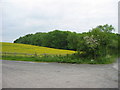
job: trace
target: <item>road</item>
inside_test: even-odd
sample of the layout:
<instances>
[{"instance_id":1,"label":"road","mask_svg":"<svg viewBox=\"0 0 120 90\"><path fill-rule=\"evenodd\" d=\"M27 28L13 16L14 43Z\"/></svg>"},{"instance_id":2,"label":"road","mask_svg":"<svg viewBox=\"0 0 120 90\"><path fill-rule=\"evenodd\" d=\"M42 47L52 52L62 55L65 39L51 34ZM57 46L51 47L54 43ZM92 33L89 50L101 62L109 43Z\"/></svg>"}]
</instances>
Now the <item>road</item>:
<instances>
[{"instance_id":1,"label":"road","mask_svg":"<svg viewBox=\"0 0 120 90\"><path fill-rule=\"evenodd\" d=\"M113 64L101 65L80 64L70 64L52 63L39 63L31 62L17 61L13 61L3 60L2 63L2 87L5 88L118 88L118 71L117 62Z\"/></svg>"}]
</instances>

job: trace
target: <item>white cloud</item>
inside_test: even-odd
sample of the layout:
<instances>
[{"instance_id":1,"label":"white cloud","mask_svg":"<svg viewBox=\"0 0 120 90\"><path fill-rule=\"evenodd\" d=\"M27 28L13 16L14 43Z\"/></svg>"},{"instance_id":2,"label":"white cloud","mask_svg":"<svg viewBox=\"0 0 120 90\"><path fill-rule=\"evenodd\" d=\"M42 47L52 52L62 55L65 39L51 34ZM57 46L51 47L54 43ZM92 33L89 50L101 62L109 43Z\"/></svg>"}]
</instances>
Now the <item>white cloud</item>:
<instances>
[{"instance_id":1,"label":"white cloud","mask_svg":"<svg viewBox=\"0 0 120 90\"><path fill-rule=\"evenodd\" d=\"M118 0L28 0L5 0L3 1L2 1L4 6L3 11L4 9L3 16L4 36L6 42L7 40L7 32L12 33L10 34L11 40L10 40L11 42L13 37L13 39L22 35L24 35L27 33L44 31L48 31L56 29L76 31L77 32L82 32L87 31L92 28L95 27L100 24L110 24L114 25L117 30L118 11L117 13L117 11L118 5L117 7Z\"/></svg>"}]
</instances>

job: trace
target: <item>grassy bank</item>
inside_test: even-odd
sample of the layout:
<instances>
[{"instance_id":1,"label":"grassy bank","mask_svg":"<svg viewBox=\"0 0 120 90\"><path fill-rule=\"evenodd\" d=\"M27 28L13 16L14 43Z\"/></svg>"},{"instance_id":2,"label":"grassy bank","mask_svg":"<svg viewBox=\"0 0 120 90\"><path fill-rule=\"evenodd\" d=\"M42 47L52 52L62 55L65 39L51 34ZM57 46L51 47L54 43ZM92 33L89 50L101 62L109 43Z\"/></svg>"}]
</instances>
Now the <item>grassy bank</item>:
<instances>
[{"instance_id":1,"label":"grassy bank","mask_svg":"<svg viewBox=\"0 0 120 90\"><path fill-rule=\"evenodd\" d=\"M116 59L113 55L113 57L103 57L96 60L85 59L75 58L72 56L53 56L47 55L49 56L37 57L33 56L31 57L17 56L2 56L2 59L5 60L9 60L22 61L26 61L41 62L51 62L66 63L71 63L74 64L72 63L79 64L110 64L116 61Z\"/></svg>"}]
</instances>

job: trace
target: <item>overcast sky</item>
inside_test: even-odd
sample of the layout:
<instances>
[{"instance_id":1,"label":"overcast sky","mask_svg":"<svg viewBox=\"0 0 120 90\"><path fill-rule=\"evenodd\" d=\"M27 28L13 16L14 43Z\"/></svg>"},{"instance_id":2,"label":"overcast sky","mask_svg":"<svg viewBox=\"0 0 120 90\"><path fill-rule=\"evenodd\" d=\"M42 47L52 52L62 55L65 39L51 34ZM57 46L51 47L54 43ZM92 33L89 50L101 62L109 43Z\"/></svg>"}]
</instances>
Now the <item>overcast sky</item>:
<instances>
[{"instance_id":1,"label":"overcast sky","mask_svg":"<svg viewBox=\"0 0 120 90\"><path fill-rule=\"evenodd\" d=\"M82 32L86 32L95 27L99 25L109 24L114 26L116 30L115 32L118 32L118 1L120 0L4 0L0 3L2 3L2 30L2 41L5 42L13 42L13 41L21 36L32 33L41 32L48 32L54 30L61 30L65 31L67 30L76 32L80 33Z\"/></svg>"}]
</instances>

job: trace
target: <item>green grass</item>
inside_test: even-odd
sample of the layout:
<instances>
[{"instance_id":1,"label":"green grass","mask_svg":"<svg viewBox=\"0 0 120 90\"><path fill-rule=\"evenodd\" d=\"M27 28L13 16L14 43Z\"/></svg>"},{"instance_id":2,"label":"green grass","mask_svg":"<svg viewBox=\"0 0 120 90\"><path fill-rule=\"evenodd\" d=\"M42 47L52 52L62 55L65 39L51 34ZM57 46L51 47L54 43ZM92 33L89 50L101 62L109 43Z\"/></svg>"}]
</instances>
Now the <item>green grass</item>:
<instances>
[{"instance_id":1,"label":"green grass","mask_svg":"<svg viewBox=\"0 0 120 90\"><path fill-rule=\"evenodd\" d=\"M22 61L26 61L41 62L51 62L66 63L71 63L74 64L72 63L79 64L110 64L116 61L116 58L114 57L107 58L105 57L100 58L97 60L84 59L78 58L74 58L74 59L69 56L56 56L46 55L48 56L38 57L33 56L31 57L17 56L2 56L2 59L5 60L9 60Z\"/></svg>"}]
</instances>

